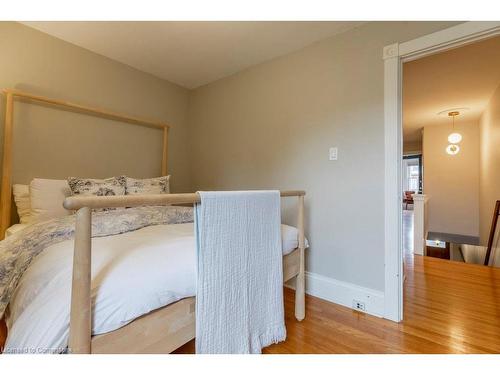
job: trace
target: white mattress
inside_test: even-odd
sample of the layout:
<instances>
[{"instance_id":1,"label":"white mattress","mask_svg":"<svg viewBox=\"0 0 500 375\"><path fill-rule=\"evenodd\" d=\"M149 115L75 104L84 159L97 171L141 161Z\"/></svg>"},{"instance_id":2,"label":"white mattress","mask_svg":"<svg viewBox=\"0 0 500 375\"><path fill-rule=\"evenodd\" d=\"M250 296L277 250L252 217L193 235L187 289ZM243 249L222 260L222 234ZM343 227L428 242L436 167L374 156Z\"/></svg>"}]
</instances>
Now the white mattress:
<instances>
[{"instance_id":1,"label":"white mattress","mask_svg":"<svg viewBox=\"0 0 500 375\"><path fill-rule=\"evenodd\" d=\"M96 238L92 239L92 272L93 334L102 334L119 328L136 318L158 308L169 304L183 298L195 295L196 283L196 261L193 223L185 224L151 226L135 231L115 236ZM8 333L5 352L24 352L28 349L35 352L62 352L67 345L69 332L69 316L71 289L73 241L65 241L49 247L36 258L21 279L10 303L7 319ZM297 229L283 224L282 229L283 254L289 253L297 247Z\"/></svg>"}]
</instances>

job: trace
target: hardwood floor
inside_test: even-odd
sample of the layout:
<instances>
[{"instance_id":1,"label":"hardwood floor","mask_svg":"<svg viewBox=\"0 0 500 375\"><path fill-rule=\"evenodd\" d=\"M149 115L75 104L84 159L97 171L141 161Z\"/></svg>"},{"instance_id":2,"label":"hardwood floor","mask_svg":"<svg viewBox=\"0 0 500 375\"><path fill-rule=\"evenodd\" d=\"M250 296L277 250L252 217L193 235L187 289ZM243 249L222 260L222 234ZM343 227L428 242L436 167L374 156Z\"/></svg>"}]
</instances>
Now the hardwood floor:
<instances>
[{"instance_id":1,"label":"hardwood floor","mask_svg":"<svg viewBox=\"0 0 500 375\"><path fill-rule=\"evenodd\" d=\"M285 305L288 336L284 343L265 348L264 353L500 353L500 270L487 267L438 259L407 254L405 262L406 275L404 305L404 319L402 323L396 323L357 312L350 309L308 296L306 300L306 319L302 322L297 322L293 316L293 291L285 288ZM194 343L190 342L176 352L178 353L194 353Z\"/></svg>"},{"instance_id":2,"label":"hardwood floor","mask_svg":"<svg viewBox=\"0 0 500 375\"><path fill-rule=\"evenodd\" d=\"M297 322L293 316L293 291L285 288L285 304L288 339L283 343L265 348L265 353L500 353L500 269L412 255L406 252L405 267L406 280L405 284L404 321L399 324L371 316L309 296L306 300L306 319L302 322ZM177 353L194 353L194 343L190 342L178 350ZM0 343L3 342L1 327L0 329Z\"/></svg>"},{"instance_id":3,"label":"hardwood floor","mask_svg":"<svg viewBox=\"0 0 500 375\"><path fill-rule=\"evenodd\" d=\"M3 347L6 339L7 333L7 329L5 325L5 322L2 318L0 321L0 351L3 351Z\"/></svg>"},{"instance_id":4,"label":"hardwood floor","mask_svg":"<svg viewBox=\"0 0 500 375\"><path fill-rule=\"evenodd\" d=\"M414 225L414 210L403 210L403 218L402 222L403 230L403 251L405 255L409 255L413 254L414 242L413 244L414 239L413 235L414 231L413 227Z\"/></svg>"}]
</instances>

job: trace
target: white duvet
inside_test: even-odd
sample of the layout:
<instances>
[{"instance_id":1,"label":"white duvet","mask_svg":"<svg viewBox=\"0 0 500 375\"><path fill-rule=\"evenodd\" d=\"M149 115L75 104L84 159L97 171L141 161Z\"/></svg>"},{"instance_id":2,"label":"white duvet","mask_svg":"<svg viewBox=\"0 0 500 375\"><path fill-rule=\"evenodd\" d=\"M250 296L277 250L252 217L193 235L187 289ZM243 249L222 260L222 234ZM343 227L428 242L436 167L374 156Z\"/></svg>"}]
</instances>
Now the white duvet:
<instances>
[{"instance_id":1,"label":"white duvet","mask_svg":"<svg viewBox=\"0 0 500 375\"><path fill-rule=\"evenodd\" d=\"M195 295L196 285L196 264L195 243L192 223L187 224L157 225L118 235L92 239L92 297L93 315L92 330L93 334L101 334L120 328L139 316L183 298ZM64 351L68 343L73 250L73 240L58 243L47 248L35 258L21 279L10 303L7 316L8 336L5 348L5 353L51 353ZM287 254L297 247L297 229L282 224L282 241L283 253Z\"/></svg>"}]
</instances>

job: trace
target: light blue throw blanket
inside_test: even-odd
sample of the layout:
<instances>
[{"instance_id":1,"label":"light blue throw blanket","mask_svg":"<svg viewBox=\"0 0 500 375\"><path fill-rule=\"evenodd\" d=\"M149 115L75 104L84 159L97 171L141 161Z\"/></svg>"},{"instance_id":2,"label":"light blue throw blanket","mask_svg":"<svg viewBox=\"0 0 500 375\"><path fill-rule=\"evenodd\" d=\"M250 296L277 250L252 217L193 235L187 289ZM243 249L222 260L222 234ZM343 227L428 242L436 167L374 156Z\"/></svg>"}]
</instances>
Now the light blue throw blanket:
<instances>
[{"instance_id":1,"label":"light blue throw blanket","mask_svg":"<svg viewBox=\"0 0 500 375\"><path fill-rule=\"evenodd\" d=\"M198 277L196 301L196 352L204 354L233 353L260 353L263 347L285 340L286 332L284 321L282 252L280 228L281 224L280 211L280 195L278 191L237 191L232 192L200 192L202 203L195 206L195 219L198 257Z\"/></svg>"}]
</instances>

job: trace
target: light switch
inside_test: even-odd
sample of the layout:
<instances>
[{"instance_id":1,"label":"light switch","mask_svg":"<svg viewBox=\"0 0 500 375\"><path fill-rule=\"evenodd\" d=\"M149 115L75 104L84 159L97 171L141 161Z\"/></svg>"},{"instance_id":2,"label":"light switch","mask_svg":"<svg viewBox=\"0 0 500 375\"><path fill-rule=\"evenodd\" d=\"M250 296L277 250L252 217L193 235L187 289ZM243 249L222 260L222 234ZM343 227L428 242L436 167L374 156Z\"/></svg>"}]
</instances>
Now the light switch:
<instances>
[{"instance_id":1,"label":"light switch","mask_svg":"<svg viewBox=\"0 0 500 375\"><path fill-rule=\"evenodd\" d=\"M334 161L338 159L338 148L336 147L333 147L329 148L329 159L330 161Z\"/></svg>"}]
</instances>

